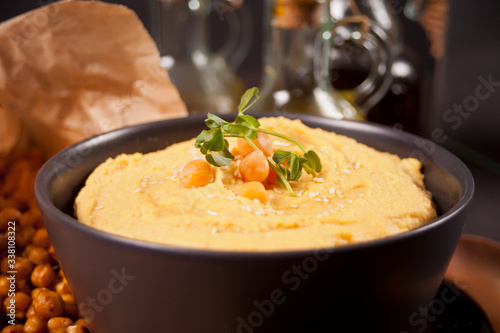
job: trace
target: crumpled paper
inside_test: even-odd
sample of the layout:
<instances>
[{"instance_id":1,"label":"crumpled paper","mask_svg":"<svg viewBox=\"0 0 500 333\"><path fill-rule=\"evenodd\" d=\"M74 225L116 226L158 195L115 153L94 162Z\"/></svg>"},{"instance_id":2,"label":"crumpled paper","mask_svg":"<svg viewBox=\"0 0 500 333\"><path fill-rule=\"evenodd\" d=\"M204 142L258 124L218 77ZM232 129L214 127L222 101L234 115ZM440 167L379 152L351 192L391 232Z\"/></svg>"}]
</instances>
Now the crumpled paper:
<instances>
[{"instance_id":1,"label":"crumpled paper","mask_svg":"<svg viewBox=\"0 0 500 333\"><path fill-rule=\"evenodd\" d=\"M0 155L7 153L23 140L23 134L29 133L33 140L50 155L71 144L93 135L130 125L163 119L186 116L187 110L177 90L160 64L160 56L155 44L134 12L123 6L94 1L63 1L31 11L0 24L0 137Z\"/></svg>"}]
</instances>

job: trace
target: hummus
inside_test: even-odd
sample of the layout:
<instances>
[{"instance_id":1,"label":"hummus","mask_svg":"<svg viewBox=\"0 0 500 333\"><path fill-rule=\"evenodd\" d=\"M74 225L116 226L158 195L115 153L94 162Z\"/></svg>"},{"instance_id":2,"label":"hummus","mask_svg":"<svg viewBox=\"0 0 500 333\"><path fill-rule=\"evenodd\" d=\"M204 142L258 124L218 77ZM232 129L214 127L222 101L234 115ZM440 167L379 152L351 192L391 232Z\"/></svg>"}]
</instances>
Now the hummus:
<instances>
[{"instance_id":1,"label":"hummus","mask_svg":"<svg viewBox=\"0 0 500 333\"><path fill-rule=\"evenodd\" d=\"M229 166L216 169L215 181L202 187L185 188L176 177L187 162L205 157L194 146L194 139L172 145L163 150L147 154L122 155L107 160L90 175L75 202L76 216L80 222L106 232L135 239L185 247L220 250L263 251L319 248L361 242L385 237L403 232L424 224L437 217L430 193L425 189L419 160L411 158L400 158L393 154L378 151L347 137L319 129L311 129L299 121L280 117L260 119L261 127L285 134L298 140L308 149L314 149L322 160L323 170L314 178L304 172L299 180L290 182L296 196L292 196L279 185L268 187L269 202L264 204L235 194L244 181L239 174L236 160ZM295 146L282 139L272 137L274 150L299 151Z\"/></svg>"}]
</instances>

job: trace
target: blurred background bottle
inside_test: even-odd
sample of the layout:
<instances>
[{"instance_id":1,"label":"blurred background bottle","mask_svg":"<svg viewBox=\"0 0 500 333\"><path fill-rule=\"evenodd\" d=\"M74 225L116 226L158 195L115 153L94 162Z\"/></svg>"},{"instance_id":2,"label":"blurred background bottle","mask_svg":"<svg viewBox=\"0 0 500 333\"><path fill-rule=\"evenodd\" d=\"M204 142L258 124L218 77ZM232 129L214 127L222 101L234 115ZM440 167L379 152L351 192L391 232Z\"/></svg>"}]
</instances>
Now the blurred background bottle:
<instances>
[{"instance_id":1,"label":"blurred background bottle","mask_svg":"<svg viewBox=\"0 0 500 333\"><path fill-rule=\"evenodd\" d=\"M368 18L374 30L381 30L385 33L391 54L392 62L390 66L390 78L383 96L377 101L366 103L367 120L397 127L415 133L419 132L419 119L421 108L421 66L417 55L408 45L403 44L403 27L398 16L403 9L403 5L398 2L382 0L331 0L331 13L334 20L339 20L346 16L361 14ZM350 101L352 93L369 75L372 60L367 50L362 48L351 40L346 40L332 49L330 63L332 85L337 89Z\"/></svg>"},{"instance_id":2,"label":"blurred background bottle","mask_svg":"<svg viewBox=\"0 0 500 333\"><path fill-rule=\"evenodd\" d=\"M373 31L367 32L362 41L358 25L354 22L346 21L344 25L343 21L349 14L332 23L330 12L330 2L320 0L266 0L264 6L263 70L261 81L261 100L256 104L256 108L277 113L296 112L319 115L339 119L363 119L365 114L364 109L364 101L383 96L384 85L379 84L385 80L388 59L385 55L387 47L380 45L385 42L374 35ZM360 88L352 94L356 99L348 101L331 85L329 63L330 48L338 33L342 33L347 39L357 35L360 47L369 50L371 75L363 83ZM340 28L331 29L336 25L342 25Z\"/></svg>"},{"instance_id":3,"label":"blurred background bottle","mask_svg":"<svg viewBox=\"0 0 500 333\"><path fill-rule=\"evenodd\" d=\"M172 81L176 86L190 113L196 113L217 112L222 113L235 111L245 87L243 81L235 74L235 70L247 54L251 43L251 18L244 16L249 14L248 9L239 13L230 11L229 3L225 3L220 0L182 0L149 0L151 20L150 31L159 48L163 68L167 70ZM219 15L221 19L227 22L229 32L225 43L218 52L212 52L209 45L210 29L210 15Z\"/></svg>"}]
</instances>

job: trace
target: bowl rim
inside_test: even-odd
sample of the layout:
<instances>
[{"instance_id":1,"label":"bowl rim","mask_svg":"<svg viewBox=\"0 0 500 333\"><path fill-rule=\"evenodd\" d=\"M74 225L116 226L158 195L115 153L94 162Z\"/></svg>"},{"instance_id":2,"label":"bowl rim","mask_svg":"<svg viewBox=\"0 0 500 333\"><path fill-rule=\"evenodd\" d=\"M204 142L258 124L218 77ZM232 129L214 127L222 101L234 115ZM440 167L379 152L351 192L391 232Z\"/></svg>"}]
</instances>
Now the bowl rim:
<instances>
[{"instance_id":1,"label":"bowl rim","mask_svg":"<svg viewBox=\"0 0 500 333\"><path fill-rule=\"evenodd\" d=\"M286 117L292 119L301 119L304 123L321 121L327 126L333 125L348 130L368 129L373 133L385 135L402 135L405 140L417 140L421 142L434 145L436 150L430 155L443 155L452 163L457 165L464 181L460 183L463 193L458 202L449 210L428 223L411 230L382 238L352 244L314 248L283 250L234 250L206 249L157 243L129 238L104 231L94 228L80 222L74 217L67 214L55 206L49 198L47 189L55 177L50 176L56 172L50 166L59 159L80 147L104 142L121 135L131 136L135 133L142 132L152 126L159 127L180 125L204 120L207 115L190 115L186 117L156 121L125 127L90 137L74 144L62 150L47 160L38 172L35 182L35 196L42 212L42 205L48 214L78 233L84 233L92 237L121 246L129 247L154 253L200 257L224 258L231 257L243 258L300 257L312 256L321 251L340 253L347 251L362 251L369 248L384 246L411 238L437 227L445 223L466 209L473 197L475 185L473 177L469 169L459 158L443 147L425 138L391 127L374 123L348 120L340 120L311 115L287 113ZM252 115L258 118L263 117L276 116L268 113L253 112ZM232 114L218 114L223 118ZM71 167L66 166L63 171L71 169ZM435 156L425 156L435 160Z\"/></svg>"}]
</instances>

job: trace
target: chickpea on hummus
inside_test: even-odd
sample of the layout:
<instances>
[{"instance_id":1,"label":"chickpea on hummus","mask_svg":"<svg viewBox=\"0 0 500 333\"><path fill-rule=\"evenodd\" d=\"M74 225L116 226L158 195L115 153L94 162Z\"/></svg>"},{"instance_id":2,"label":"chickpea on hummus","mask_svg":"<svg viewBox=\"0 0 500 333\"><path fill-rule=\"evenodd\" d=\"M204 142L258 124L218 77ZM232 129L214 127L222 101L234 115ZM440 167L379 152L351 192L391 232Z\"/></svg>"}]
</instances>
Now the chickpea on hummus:
<instances>
[{"instance_id":1,"label":"chickpea on hummus","mask_svg":"<svg viewBox=\"0 0 500 333\"><path fill-rule=\"evenodd\" d=\"M227 138L235 158L230 165L217 168L205 162L204 157L194 145L195 139L171 145L163 150L147 154L138 153L110 158L95 169L75 200L75 213L80 222L106 232L135 239L177 246L215 250L266 251L308 249L356 243L391 236L420 226L437 217L430 193L425 189L420 161L412 158L402 159L395 155L378 151L347 137L319 129L308 128L301 121L278 117L259 119L262 128L278 132L298 140L306 147L314 150L321 159L322 171L315 176L304 173L298 180L290 183L295 196L279 185L273 172L258 166L263 156L278 150L301 152L294 144L280 138L259 137L255 142L261 151L247 150L236 138ZM248 165L255 168L249 173Z\"/></svg>"}]
</instances>

